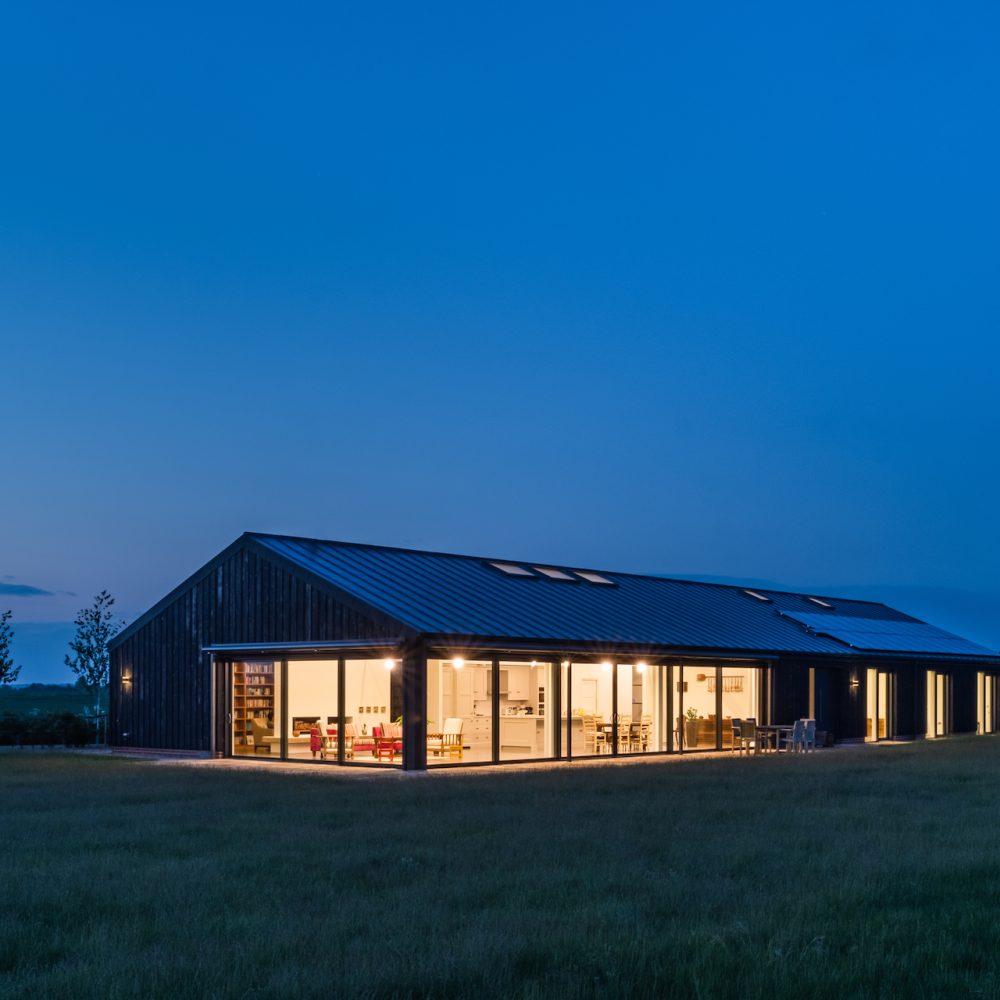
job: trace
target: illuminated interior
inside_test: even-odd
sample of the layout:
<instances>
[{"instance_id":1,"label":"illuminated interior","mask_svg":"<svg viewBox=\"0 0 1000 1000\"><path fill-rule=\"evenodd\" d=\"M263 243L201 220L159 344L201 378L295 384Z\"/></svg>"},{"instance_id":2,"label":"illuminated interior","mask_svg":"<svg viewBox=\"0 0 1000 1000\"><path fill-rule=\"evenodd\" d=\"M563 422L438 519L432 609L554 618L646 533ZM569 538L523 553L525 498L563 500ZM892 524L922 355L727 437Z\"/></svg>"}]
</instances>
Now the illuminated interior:
<instances>
[{"instance_id":1,"label":"illuminated interior","mask_svg":"<svg viewBox=\"0 0 1000 1000\"><path fill-rule=\"evenodd\" d=\"M426 742L428 767L508 761L736 748L737 719L763 722L761 670L740 664L687 666L593 659L561 662L549 659L490 660L467 658L457 654L427 660ZM342 671L338 659L302 657L285 661L261 660L231 664L231 743L233 755L327 763L355 763L401 766L403 742L400 664L397 660L377 657L344 660Z\"/></svg>"}]
</instances>

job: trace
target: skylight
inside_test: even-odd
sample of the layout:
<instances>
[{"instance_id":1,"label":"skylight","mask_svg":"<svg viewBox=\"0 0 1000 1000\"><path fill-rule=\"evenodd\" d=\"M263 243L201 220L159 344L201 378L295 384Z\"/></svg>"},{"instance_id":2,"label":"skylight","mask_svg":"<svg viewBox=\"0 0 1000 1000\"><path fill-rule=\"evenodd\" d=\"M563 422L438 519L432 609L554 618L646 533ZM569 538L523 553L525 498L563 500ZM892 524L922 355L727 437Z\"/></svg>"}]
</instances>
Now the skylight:
<instances>
[{"instance_id":1,"label":"skylight","mask_svg":"<svg viewBox=\"0 0 1000 1000\"><path fill-rule=\"evenodd\" d=\"M571 575L563 570L549 567L533 566L534 571L551 579L574 582L575 578Z\"/></svg>"},{"instance_id":2,"label":"skylight","mask_svg":"<svg viewBox=\"0 0 1000 1000\"><path fill-rule=\"evenodd\" d=\"M582 571L576 570L576 575L582 579L590 583L614 586L615 584L609 579L596 573L587 571Z\"/></svg>"},{"instance_id":3,"label":"skylight","mask_svg":"<svg viewBox=\"0 0 1000 1000\"><path fill-rule=\"evenodd\" d=\"M763 602L770 603L771 599L764 595L756 591L745 588L744 593L757 600Z\"/></svg>"},{"instance_id":4,"label":"skylight","mask_svg":"<svg viewBox=\"0 0 1000 1000\"><path fill-rule=\"evenodd\" d=\"M826 608L831 609L835 606L819 598L810 596L805 599L817 605Z\"/></svg>"},{"instance_id":5,"label":"skylight","mask_svg":"<svg viewBox=\"0 0 1000 1000\"><path fill-rule=\"evenodd\" d=\"M532 571L523 566L517 564L498 562L491 562L491 566L511 576L530 577L534 576Z\"/></svg>"}]
</instances>

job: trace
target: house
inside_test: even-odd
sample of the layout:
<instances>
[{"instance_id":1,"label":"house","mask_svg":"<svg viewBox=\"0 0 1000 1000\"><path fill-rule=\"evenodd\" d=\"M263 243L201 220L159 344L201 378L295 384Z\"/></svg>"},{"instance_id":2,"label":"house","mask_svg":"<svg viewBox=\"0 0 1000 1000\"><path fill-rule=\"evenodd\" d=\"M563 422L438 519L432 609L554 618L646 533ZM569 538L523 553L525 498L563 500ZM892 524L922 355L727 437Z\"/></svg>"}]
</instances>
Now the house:
<instances>
[{"instance_id":1,"label":"house","mask_svg":"<svg viewBox=\"0 0 1000 1000\"><path fill-rule=\"evenodd\" d=\"M876 741L998 731L999 654L878 603L535 563L247 532L117 636L111 644L110 743L120 749L405 768L736 748L749 728L813 718L820 733L839 741Z\"/></svg>"}]
</instances>

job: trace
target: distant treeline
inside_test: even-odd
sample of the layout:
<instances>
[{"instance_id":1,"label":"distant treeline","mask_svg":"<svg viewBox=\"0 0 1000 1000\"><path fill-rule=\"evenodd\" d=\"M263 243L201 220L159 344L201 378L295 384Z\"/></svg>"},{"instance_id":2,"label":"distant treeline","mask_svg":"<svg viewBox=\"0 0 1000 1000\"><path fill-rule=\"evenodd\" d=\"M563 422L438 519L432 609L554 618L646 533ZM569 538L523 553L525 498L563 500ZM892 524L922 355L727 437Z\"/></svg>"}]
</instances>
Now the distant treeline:
<instances>
[{"instance_id":1,"label":"distant treeline","mask_svg":"<svg viewBox=\"0 0 1000 1000\"><path fill-rule=\"evenodd\" d=\"M83 714L91 710L94 704L94 697L82 684L49 684L33 683L25 685L18 685L0 688L0 713L10 713L19 715L65 713Z\"/></svg>"}]
</instances>

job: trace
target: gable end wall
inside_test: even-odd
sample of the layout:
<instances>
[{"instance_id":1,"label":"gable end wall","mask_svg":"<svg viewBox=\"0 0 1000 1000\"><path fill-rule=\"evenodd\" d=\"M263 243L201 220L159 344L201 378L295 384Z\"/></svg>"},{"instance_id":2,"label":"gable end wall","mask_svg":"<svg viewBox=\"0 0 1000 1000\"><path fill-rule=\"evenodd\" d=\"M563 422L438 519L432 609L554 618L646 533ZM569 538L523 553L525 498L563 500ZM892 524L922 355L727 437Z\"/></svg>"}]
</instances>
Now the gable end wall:
<instances>
[{"instance_id":1,"label":"gable end wall","mask_svg":"<svg viewBox=\"0 0 1000 1000\"><path fill-rule=\"evenodd\" d=\"M111 651L109 726L109 742L113 747L205 752L211 751L212 701L211 655L200 652L204 645L249 642L329 641L360 638L393 639L401 633L399 625L374 613L366 614L344 604L318 585L290 572L247 547L233 553ZM122 685L123 670L131 673L131 685Z\"/></svg>"}]
</instances>

